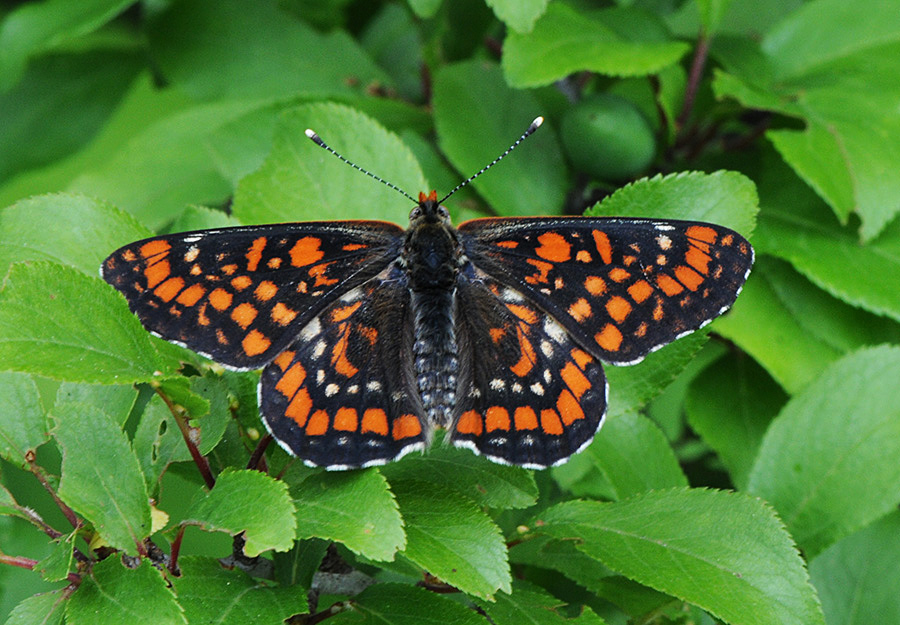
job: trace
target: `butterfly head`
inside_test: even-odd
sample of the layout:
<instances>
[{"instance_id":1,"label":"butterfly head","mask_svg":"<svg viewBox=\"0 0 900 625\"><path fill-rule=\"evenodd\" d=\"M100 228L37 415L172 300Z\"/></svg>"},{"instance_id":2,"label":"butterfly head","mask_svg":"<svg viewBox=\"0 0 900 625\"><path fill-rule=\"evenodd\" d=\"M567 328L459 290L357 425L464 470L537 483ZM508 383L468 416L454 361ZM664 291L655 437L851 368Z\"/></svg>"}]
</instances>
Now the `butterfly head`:
<instances>
[{"instance_id":1,"label":"butterfly head","mask_svg":"<svg viewBox=\"0 0 900 625\"><path fill-rule=\"evenodd\" d=\"M420 191L417 207L413 208L409 215L410 223L410 227L428 224L435 224L450 225L450 216L448 211L444 206L440 204L437 198L436 191L432 190L429 194Z\"/></svg>"}]
</instances>

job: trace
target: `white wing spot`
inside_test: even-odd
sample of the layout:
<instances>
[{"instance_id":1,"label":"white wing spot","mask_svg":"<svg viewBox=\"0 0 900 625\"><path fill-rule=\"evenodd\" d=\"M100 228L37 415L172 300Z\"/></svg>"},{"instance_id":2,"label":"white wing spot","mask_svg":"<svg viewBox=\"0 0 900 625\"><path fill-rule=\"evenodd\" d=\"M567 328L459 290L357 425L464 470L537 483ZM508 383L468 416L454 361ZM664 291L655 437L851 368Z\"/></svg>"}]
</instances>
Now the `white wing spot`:
<instances>
[{"instance_id":1,"label":"white wing spot","mask_svg":"<svg viewBox=\"0 0 900 625\"><path fill-rule=\"evenodd\" d=\"M325 390L325 394L327 397L331 397L335 395L339 392L340 388L337 384L331 383L326 386Z\"/></svg>"},{"instance_id":2,"label":"white wing spot","mask_svg":"<svg viewBox=\"0 0 900 625\"><path fill-rule=\"evenodd\" d=\"M505 388L505 382L501 379L495 378L490 381L489 385L492 390L501 390Z\"/></svg>"},{"instance_id":3,"label":"white wing spot","mask_svg":"<svg viewBox=\"0 0 900 625\"><path fill-rule=\"evenodd\" d=\"M371 392L376 392L381 390L383 385L378 381L369 381L366 385L366 389Z\"/></svg>"},{"instance_id":4,"label":"white wing spot","mask_svg":"<svg viewBox=\"0 0 900 625\"><path fill-rule=\"evenodd\" d=\"M541 341L540 348L543 354L548 358L552 357L553 353L553 348L552 344L548 341L544 340L545 341Z\"/></svg>"},{"instance_id":5,"label":"white wing spot","mask_svg":"<svg viewBox=\"0 0 900 625\"><path fill-rule=\"evenodd\" d=\"M530 386L530 390L534 393L539 396L543 396L544 392L544 388L541 384L536 382Z\"/></svg>"},{"instance_id":6,"label":"white wing spot","mask_svg":"<svg viewBox=\"0 0 900 625\"><path fill-rule=\"evenodd\" d=\"M315 316L301 331L299 337L302 340L306 342L310 341L321 332L321 324L319 318Z\"/></svg>"}]
</instances>

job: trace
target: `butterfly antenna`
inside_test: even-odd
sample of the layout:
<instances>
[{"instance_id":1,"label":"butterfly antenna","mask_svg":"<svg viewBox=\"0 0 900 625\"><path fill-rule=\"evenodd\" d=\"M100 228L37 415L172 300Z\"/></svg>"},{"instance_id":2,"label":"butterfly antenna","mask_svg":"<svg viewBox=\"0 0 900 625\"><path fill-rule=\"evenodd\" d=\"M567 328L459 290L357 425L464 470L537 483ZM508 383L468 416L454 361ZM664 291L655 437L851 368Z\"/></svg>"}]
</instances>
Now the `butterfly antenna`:
<instances>
[{"instance_id":1,"label":"butterfly antenna","mask_svg":"<svg viewBox=\"0 0 900 625\"><path fill-rule=\"evenodd\" d=\"M344 157L325 143L317 133L310 129L306 129L305 135L315 143L329 152L345 163L359 171L384 184L388 187L396 191L415 203L419 201L402 189L352 162Z\"/></svg>"},{"instance_id":2,"label":"butterfly antenna","mask_svg":"<svg viewBox=\"0 0 900 625\"><path fill-rule=\"evenodd\" d=\"M532 134L542 125L544 118L540 116L533 120L528 128L509 148L480 170L459 184L437 203L441 204L460 189L467 185L500 161L528 137Z\"/></svg>"}]
</instances>

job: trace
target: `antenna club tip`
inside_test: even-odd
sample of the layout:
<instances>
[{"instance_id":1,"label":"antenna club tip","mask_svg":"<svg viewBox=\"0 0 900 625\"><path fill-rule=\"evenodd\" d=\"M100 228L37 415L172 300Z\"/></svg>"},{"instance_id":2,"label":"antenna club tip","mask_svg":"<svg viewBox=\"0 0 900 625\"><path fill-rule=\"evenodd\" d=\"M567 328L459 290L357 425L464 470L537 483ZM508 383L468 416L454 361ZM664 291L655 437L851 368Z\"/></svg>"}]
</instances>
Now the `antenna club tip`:
<instances>
[{"instance_id":1,"label":"antenna club tip","mask_svg":"<svg viewBox=\"0 0 900 625\"><path fill-rule=\"evenodd\" d=\"M531 123L532 128L536 129L542 125L544 121L544 117L542 116L538 116L533 120L532 125Z\"/></svg>"},{"instance_id":2,"label":"antenna club tip","mask_svg":"<svg viewBox=\"0 0 900 625\"><path fill-rule=\"evenodd\" d=\"M317 133L311 129L305 129L305 135L315 143L320 146L324 147L324 143Z\"/></svg>"},{"instance_id":3,"label":"antenna club tip","mask_svg":"<svg viewBox=\"0 0 900 625\"><path fill-rule=\"evenodd\" d=\"M305 131L305 135L309 138L312 139L315 137L317 137L317 133L311 129L307 128Z\"/></svg>"}]
</instances>

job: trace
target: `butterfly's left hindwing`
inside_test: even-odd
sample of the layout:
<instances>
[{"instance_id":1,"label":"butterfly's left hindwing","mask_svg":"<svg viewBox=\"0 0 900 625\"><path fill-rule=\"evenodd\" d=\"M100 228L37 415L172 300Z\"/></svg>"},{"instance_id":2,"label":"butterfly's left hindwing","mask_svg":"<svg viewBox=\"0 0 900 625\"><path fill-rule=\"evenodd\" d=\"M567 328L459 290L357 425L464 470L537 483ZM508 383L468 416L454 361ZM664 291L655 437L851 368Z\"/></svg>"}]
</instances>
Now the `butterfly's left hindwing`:
<instances>
[{"instance_id":1,"label":"butterfly's left hindwing","mask_svg":"<svg viewBox=\"0 0 900 625\"><path fill-rule=\"evenodd\" d=\"M304 326L338 296L382 271L399 253L404 230L392 223L371 221L344 222L315 222L231 228L160 236L129 244L110 255L101 267L102 277L125 295L131 309L148 329L167 340L178 342L229 367L240 369L260 368L285 350Z\"/></svg>"}]
</instances>

